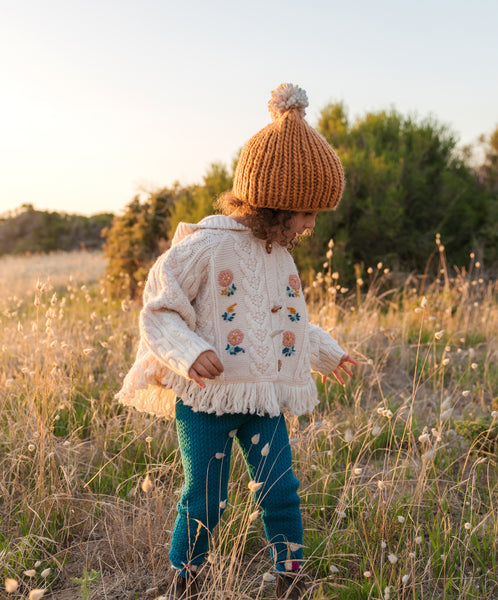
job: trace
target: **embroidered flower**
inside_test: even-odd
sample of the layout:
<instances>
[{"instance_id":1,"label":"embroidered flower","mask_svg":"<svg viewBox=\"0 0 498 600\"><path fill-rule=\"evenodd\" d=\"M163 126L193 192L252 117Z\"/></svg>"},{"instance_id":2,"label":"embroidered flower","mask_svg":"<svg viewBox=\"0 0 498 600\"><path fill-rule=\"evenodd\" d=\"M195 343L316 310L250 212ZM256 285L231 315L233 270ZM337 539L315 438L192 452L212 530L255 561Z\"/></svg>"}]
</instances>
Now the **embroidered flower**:
<instances>
[{"instance_id":1,"label":"embroidered flower","mask_svg":"<svg viewBox=\"0 0 498 600\"><path fill-rule=\"evenodd\" d=\"M301 285L301 283L299 278L296 274L292 274L289 276L288 285L286 289L286 290L289 297L297 297L300 295L299 292Z\"/></svg>"},{"instance_id":2,"label":"embroidered flower","mask_svg":"<svg viewBox=\"0 0 498 600\"><path fill-rule=\"evenodd\" d=\"M284 347L281 352L286 356L292 356L295 352L294 343L295 345L295 336L293 332L289 331L285 331L283 334L282 341Z\"/></svg>"},{"instance_id":3,"label":"embroidered flower","mask_svg":"<svg viewBox=\"0 0 498 600\"><path fill-rule=\"evenodd\" d=\"M233 303L235 304L230 305L222 315L222 318L226 321L232 321L236 315L234 311L234 307L235 307L237 303Z\"/></svg>"},{"instance_id":4,"label":"embroidered flower","mask_svg":"<svg viewBox=\"0 0 498 600\"><path fill-rule=\"evenodd\" d=\"M283 334L283 345L286 347L292 347L295 343L295 336L293 332L289 331L285 331Z\"/></svg>"},{"instance_id":5,"label":"embroidered flower","mask_svg":"<svg viewBox=\"0 0 498 600\"><path fill-rule=\"evenodd\" d=\"M227 339L228 343L226 347L226 351L228 351L231 355L235 355L241 352L245 354L245 350L238 345L244 340L244 334L239 329L235 329L228 332Z\"/></svg>"},{"instance_id":6,"label":"embroidered flower","mask_svg":"<svg viewBox=\"0 0 498 600\"><path fill-rule=\"evenodd\" d=\"M220 286L224 287L228 287L233 281L233 273L231 270L227 269L228 270L221 271L218 276L218 281Z\"/></svg>"},{"instance_id":7,"label":"embroidered flower","mask_svg":"<svg viewBox=\"0 0 498 600\"><path fill-rule=\"evenodd\" d=\"M233 283L234 276L232 270L227 269L220 272L218 276L218 284L222 287L221 294L222 295L230 296L234 294L237 288Z\"/></svg>"},{"instance_id":8,"label":"embroidered flower","mask_svg":"<svg viewBox=\"0 0 498 600\"><path fill-rule=\"evenodd\" d=\"M235 330L230 331L227 337L228 342L233 345L236 345L242 342L244 337L243 333L238 329L233 329Z\"/></svg>"},{"instance_id":9,"label":"embroidered flower","mask_svg":"<svg viewBox=\"0 0 498 600\"><path fill-rule=\"evenodd\" d=\"M291 321L295 322L300 320L300 315L295 308L291 307L287 307L287 308L289 312L288 316Z\"/></svg>"}]
</instances>

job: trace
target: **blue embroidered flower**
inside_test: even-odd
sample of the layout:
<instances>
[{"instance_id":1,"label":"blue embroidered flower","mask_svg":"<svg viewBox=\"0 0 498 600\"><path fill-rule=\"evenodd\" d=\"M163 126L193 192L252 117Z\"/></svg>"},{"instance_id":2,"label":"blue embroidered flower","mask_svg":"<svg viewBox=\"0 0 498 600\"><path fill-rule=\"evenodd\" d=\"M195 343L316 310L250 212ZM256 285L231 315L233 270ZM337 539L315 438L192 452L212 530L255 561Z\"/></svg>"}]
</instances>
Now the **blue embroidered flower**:
<instances>
[{"instance_id":1,"label":"blue embroidered flower","mask_svg":"<svg viewBox=\"0 0 498 600\"><path fill-rule=\"evenodd\" d=\"M234 311L234 307L235 307L237 303L233 303L235 304L230 305L222 315L222 317L225 321L229 321L229 322L233 321L233 320L236 315Z\"/></svg>"},{"instance_id":2,"label":"blue embroidered flower","mask_svg":"<svg viewBox=\"0 0 498 600\"><path fill-rule=\"evenodd\" d=\"M287 308L289 312L288 316L291 321L295 322L300 320L300 315L296 310L295 308L291 307L287 307Z\"/></svg>"}]
</instances>

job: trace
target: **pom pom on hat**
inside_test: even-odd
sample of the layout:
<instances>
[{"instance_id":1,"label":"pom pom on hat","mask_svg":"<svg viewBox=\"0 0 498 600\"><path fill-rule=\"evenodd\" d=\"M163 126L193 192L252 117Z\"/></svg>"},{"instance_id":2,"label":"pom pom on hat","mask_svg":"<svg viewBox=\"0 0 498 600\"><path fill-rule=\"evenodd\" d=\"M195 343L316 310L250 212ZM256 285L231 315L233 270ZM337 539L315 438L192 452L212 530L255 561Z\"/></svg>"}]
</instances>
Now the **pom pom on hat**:
<instances>
[{"instance_id":1,"label":"pom pom on hat","mask_svg":"<svg viewBox=\"0 0 498 600\"><path fill-rule=\"evenodd\" d=\"M305 108L309 105L306 91L296 85L288 83L282 83L280 86L271 92L271 98L268 104L269 111L274 121L290 109L298 109L302 116L305 117Z\"/></svg>"},{"instance_id":2,"label":"pom pom on hat","mask_svg":"<svg viewBox=\"0 0 498 600\"><path fill-rule=\"evenodd\" d=\"M304 120L305 109L308 105L308 99L305 91L297 85L283 83L271 93L271 99L268 104L273 121L250 139L241 152L234 175L233 184L233 193L237 199L254 207L279 209L301 212L325 210L333 210L340 200L344 187L344 174L340 160L330 144Z\"/></svg>"}]
</instances>

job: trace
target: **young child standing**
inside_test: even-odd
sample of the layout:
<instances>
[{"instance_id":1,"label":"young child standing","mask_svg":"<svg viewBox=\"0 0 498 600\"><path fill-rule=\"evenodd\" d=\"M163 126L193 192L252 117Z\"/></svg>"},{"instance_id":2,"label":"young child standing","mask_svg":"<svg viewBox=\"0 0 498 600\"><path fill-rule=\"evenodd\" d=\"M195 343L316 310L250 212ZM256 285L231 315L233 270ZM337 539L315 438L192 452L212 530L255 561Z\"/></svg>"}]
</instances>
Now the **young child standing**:
<instances>
[{"instance_id":1,"label":"young child standing","mask_svg":"<svg viewBox=\"0 0 498 600\"><path fill-rule=\"evenodd\" d=\"M305 593L299 571L303 557L303 532L297 479L292 470L290 444L283 414L298 415L311 412L318 403L312 369L325 376L333 374L343 383L338 367L351 376L347 363L356 364L327 332L309 323L301 283L289 249L296 237L314 227L317 212L336 208L343 190L344 178L341 162L329 144L305 121L306 93L295 85L285 83L272 92L269 108L274 121L251 138L240 155L231 192L217 200L223 214L207 217L197 224L179 224L170 249L152 267L144 290L144 305L140 315L140 341L137 357L117 397L123 403L160 416L175 418L185 477L169 555L173 569L169 598L195 597L195 574L207 554L209 537L226 507L230 459L234 439L243 453L252 482L250 486L259 509L277 573L277 596L301 599Z\"/></svg>"}]
</instances>

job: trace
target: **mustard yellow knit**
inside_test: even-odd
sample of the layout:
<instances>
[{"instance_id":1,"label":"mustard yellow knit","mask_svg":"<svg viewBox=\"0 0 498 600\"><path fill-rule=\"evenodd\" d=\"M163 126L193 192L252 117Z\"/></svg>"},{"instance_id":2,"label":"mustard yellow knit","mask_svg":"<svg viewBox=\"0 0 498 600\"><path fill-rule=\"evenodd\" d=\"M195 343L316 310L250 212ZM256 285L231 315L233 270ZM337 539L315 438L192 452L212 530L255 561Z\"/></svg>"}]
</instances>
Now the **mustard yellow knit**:
<instances>
[{"instance_id":1,"label":"mustard yellow knit","mask_svg":"<svg viewBox=\"0 0 498 600\"><path fill-rule=\"evenodd\" d=\"M301 105L276 112L270 106L270 111L276 116L275 120L252 137L241 152L234 177L233 192L237 198L253 206L295 211L308 211L331 210L337 206L344 188L344 173L339 158L327 141L305 121ZM284 90L292 84L283 84L276 91Z\"/></svg>"}]
</instances>

